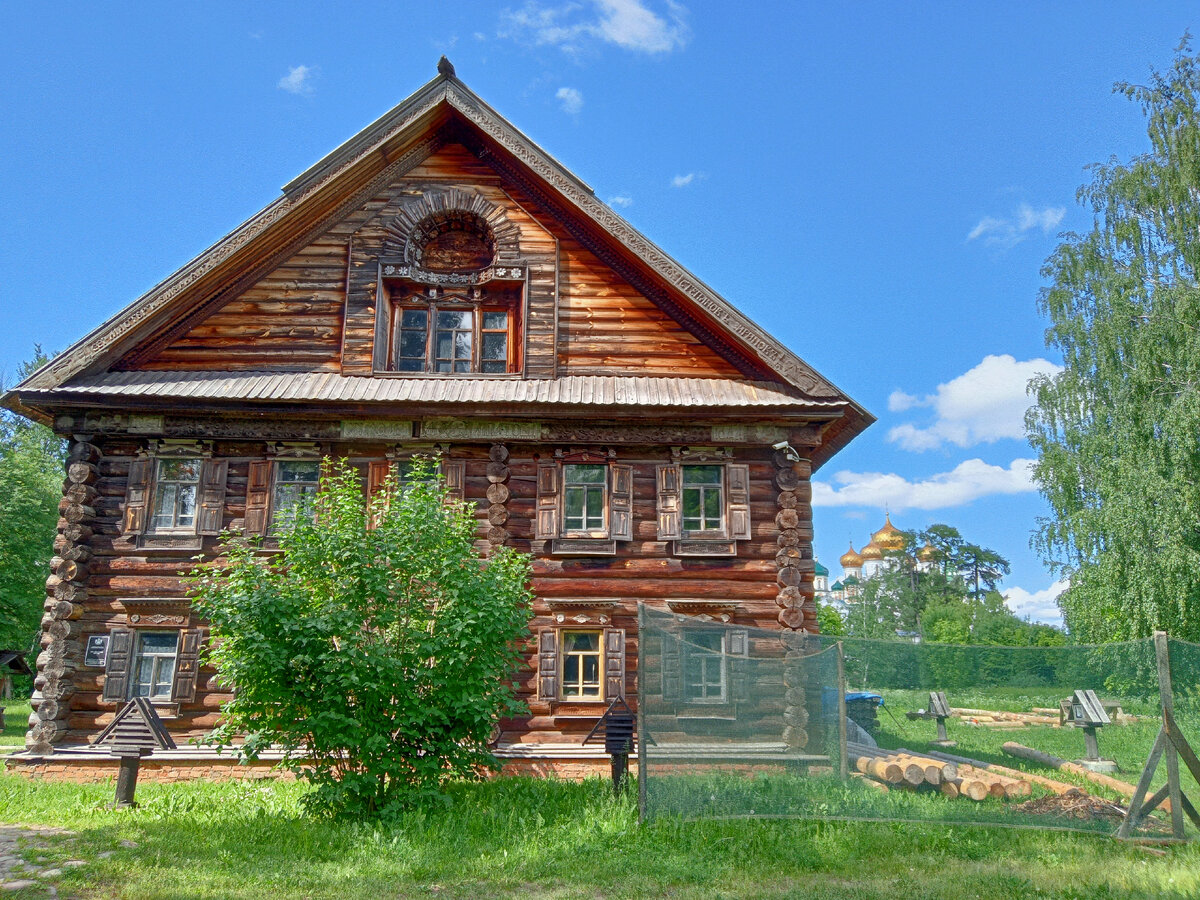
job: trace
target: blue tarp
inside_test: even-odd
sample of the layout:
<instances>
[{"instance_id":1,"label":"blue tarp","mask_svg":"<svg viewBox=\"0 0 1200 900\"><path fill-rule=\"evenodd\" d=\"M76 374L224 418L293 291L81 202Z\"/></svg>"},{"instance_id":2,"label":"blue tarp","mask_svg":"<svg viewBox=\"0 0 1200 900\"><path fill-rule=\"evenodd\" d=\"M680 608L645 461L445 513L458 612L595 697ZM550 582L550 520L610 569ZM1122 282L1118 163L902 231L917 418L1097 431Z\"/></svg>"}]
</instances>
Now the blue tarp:
<instances>
[{"instance_id":1,"label":"blue tarp","mask_svg":"<svg viewBox=\"0 0 1200 900\"><path fill-rule=\"evenodd\" d=\"M845 696L846 702L865 700L874 700L876 706L880 707L884 706L884 698L877 693L861 691L863 692L847 692Z\"/></svg>"}]
</instances>

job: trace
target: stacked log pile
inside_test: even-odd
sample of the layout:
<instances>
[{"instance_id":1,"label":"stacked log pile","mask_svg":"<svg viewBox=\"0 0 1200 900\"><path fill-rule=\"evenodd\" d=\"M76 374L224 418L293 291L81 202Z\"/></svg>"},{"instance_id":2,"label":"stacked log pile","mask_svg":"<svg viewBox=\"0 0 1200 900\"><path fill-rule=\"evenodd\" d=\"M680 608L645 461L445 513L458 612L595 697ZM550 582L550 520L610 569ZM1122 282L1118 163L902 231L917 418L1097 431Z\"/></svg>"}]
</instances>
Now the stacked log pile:
<instances>
[{"instance_id":1,"label":"stacked log pile","mask_svg":"<svg viewBox=\"0 0 1200 900\"><path fill-rule=\"evenodd\" d=\"M943 755L919 754L903 748L888 750L848 741L847 750L852 768L866 777L893 787L916 789L926 785L936 788L949 798L962 797L978 802L990 797L1012 799L1032 796L1032 786L1028 780L999 773L980 766L960 763Z\"/></svg>"}]
</instances>

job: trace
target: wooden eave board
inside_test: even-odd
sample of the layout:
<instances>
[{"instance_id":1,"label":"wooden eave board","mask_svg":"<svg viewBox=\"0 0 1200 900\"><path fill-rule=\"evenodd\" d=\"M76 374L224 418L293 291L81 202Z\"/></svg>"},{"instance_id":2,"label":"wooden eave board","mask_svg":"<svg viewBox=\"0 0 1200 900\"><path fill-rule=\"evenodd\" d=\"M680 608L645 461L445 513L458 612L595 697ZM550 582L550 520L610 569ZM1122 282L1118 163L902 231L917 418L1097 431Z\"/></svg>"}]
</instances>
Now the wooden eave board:
<instances>
[{"instance_id":1,"label":"wooden eave board","mask_svg":"<svg viewBox=\"0 0 1200 900\"><path fill-rule=\"evenodd\" d=\"M338 207L338 201L384 170L406 146L428 133L443 104L457 111L471 127L595 227L626 256L701 313L749 355L809 397L837 400L847 406L834 447L845 444L874 420L870 414L732 306L597 199L588 187L538 147L453 76L440 76L288 185L290 191L165 281L29 377L19 387L56 387L74 375L101 370L173 319L194 311L195 303L218 302L222 283L227 286L241 269L291 243ZM22 412L20 401L11 392L1 401Z\"/></svg>"}]
</instances>

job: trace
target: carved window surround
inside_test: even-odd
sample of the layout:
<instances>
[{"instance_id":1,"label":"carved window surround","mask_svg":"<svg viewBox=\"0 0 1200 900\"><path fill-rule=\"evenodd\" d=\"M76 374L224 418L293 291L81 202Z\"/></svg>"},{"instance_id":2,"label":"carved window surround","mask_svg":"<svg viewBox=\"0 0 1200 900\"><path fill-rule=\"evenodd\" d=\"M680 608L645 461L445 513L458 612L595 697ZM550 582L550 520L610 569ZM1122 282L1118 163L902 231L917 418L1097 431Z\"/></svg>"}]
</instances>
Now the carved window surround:
<instances>
[{"instance_id":1,"label":"carved window surround","mask_svg":"<svg viewBox=\"0 0 1200 900\"><path fill-rule=\"evenodd\" d=\"M580 625L594 623L605 625L610 623L612 613L621 608L621 600L614 598L549 598L544 601L553 614L555 621L559 624L575 623Z\"/></svg>"}]
</instances>

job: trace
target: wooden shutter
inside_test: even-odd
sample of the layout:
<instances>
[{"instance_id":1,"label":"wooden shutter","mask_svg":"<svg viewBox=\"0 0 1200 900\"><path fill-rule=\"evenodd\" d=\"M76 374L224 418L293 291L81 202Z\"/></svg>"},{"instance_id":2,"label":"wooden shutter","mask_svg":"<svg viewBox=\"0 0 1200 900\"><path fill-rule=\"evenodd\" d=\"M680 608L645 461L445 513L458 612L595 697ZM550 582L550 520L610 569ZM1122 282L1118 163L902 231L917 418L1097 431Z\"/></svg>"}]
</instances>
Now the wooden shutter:
<instances>
[{"instance_id":1,"label":"wooden shutter","mask_svg":"<svg viewBox=\"0 0 1200 900\"><path fill-rule=\"evenodd\" d=\"M541 700L554 700L558 698L557 689L558 643L556 630L551 627L542 631L539 636L538 673L538 693Z\"/></svg>"},{"instance_id":2,"label":"wooden shutter","mask_svg":"<svg viewBox=\"0 0 1200 900\"><path fill-rule=\"evenodd\" d=\"M199 491L200 495L197 522L197 533L203 535L215 535L221 533L224 517L224 506L228 468L228 460L205 459L202 464Z\"/></svg>"},{"instance_id":3,"label":"wooden shutter","mask_svg":"<svg viewBox=\"0 0 1200 900\"><path fill-rule=\"evenodd\" d=\"M621 629L609 628L604 630L605 700L609 701L625 697L625 632Z\"/></svg>"},{"instance_id":4,"label":"wooden shutter","mask_svg":"<svg viewBox=\"0 0 1200 900\"><path fill-rule=\"evenodd\" d=\"M750 700L751 678L751 671L754 664L748 657L748 632L741 630L735 630L726 633L726 664L732 683L731 687L732 699L736 702Z\"/></svg>"},{"instance_id":5,"label":"wooden shutter","mask_svg":"<svg viewBox=\"0 0 1200 900\"><path fill-rule=\"evenodd\" d=\"M442 472L445 482L445 489L449 498L460 502L465 500L465 461L454 461L442 460L441 465Z\"/></svg>"},{"instance_id":6,"label":"wooden shutter","mask_svg":"<svg viewBox=\"0 0 1200 900\"><path fill-rule=\"evenodd\" d=\"M369 509L377 502L377 497L383 489L392 471L393 463L389 460L377 460L368 462L367 479L367 500ZM367 525L368 529L373 529L377 527L383 510L377 508L370 514Z\"/></svg>"},{"instance_id":7,"label":"wooden shutter","mask_svg":"<svg viewBox=\"0 0 1200 900\"><path fill-rule=\"evenodd\" d=\"M673 701L679 699L681 695L682 677L681 636L677 633L663 633L661 641L662 691L664 700Z\"/></svg>"},{"instance_id":8,"label":"wooden shutter","mask_svg":"<svg viewBox=\"0 0 1200 900\"><path fill-rule=\"evenodd\" d=\"M120 701L127 699L133 645L134 633L127 629L112 629L111 640L105 674L105 682L102 696L103 700Z\"/></svg>"},{"instance_id":9,"label":"wooden shutter","mask_svg":"<svg viewBox=\"0 0 1200 900\"><path fill-rule=\"evenodd\" d=\"M540 461L537 470L537 497L535 531L535 539L553 539L558 537L559 531L558 521L559 509L559 480L560 470L556 461Z\"/></svg>"},{"instance_id":10,"label":"wooden shutter","mask_svg":"<svg viewBox=\"0 0 1200 900\"><path fill-rule=\"evenodd\" d=\"M156 460L138 458L131 463L128 477L123 530L124 534L140 534L144 532L147 524L147 508L150 497L150 486Z\"/></svg>"},{"instance_id":11,"label":"wooden shutter","mask_svg":"<svg viewBox=\"0 0 1200 900\"><path fill-rule=\"evenodd\" d=\"M610 508L610 537L616 540L629 541L633 540L633 467L629 465L614 465L610 466L612 485Z\"/></svg>"},{"instance_id":12,"label":"wooden shutter","mask_svg":"<svg viewBox=\"0 0 1200 900\"><path fill-rule=\"evenodd\" d=\"M748 464L726 464L727 492L727 511L729 526L729 537L733 540L747 540L751 538L749 491L750 479Z\"/></svg>"},{"instance_id":13,"label":"wooden shutter","mask_svg":"<svg viewBox=\"0 0 1200 900\"><path fill-rule=\"evenodd\" d=\"M680 502L680 470L677 465L658 465L656 475L658 540L682 540Z\"/></svg>"},{"instance_id":14,"label":"wooden shutter","mask_svg":"<svg viewBox=\"0 0 1200 900\"><path fill-rule=\"evenodd\" d=\"M267 529L273 463L269 460L250 461L247 484L246 507L244 525L244 529L247 534L265 534Z\"/></svg>"},{"instance_id":15,"label":"wooden shutter","mask_svg":"<svg viewBox=\"0 0 1200 900\"><path fill-rule=\"evenodd\" d=\"M201 629L188 629L181 632L171 699L180 702L189 702L194 701L198 678L200 649L202 645L203 633Z\"/></svg>"}]
</instances>

